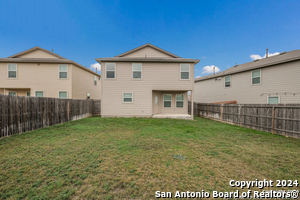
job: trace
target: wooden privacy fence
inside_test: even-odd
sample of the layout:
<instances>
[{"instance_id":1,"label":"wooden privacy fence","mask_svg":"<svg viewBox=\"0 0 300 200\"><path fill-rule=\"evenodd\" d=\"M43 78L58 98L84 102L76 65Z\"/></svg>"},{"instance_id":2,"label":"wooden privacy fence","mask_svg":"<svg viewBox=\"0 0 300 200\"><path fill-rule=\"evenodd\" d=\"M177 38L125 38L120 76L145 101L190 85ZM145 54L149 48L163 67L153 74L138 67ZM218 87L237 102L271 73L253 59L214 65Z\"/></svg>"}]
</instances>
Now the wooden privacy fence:
<instances>
[{"instance_id":1,"label":"wooden privacy fence","mask_svg":"<svg viewBox=\"0 0 300 200\"><path fill-rule=\"evenodd\" d=\"M273 133L290 137L299 138L300 140L300 104L216 104L198 103L194 102L194 115L214 119L223 122L225 122L249 128Z\"/></svg>"},{"instance_id":2,"label":"wooden privacy fence","mask_svg":"<svg viewBox=\"0 0 300 200\"><path fill-rule=\"evenodd\" d=\"M86 100L64 99L51 98L31 97L16 96L6 95L0 95L0 137L8 136L41 128L87 117L100 114L100 100Z\"/></svg>"}]
</instances>

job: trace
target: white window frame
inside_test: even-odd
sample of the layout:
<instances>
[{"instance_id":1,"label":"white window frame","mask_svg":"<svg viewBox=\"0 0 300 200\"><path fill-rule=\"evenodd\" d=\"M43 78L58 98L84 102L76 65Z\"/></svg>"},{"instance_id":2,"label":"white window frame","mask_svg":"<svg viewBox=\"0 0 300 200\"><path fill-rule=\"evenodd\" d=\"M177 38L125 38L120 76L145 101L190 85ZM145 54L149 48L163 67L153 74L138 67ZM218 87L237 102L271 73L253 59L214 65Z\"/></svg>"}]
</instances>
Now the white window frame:
<instances>
[{"instance_id":1,"label":"white window frame","mask_svg":"<svg viewBox=\"0 0 300 200\"><path fill-rule=\"evenodd\" d=\"M60 98L60 93L61 92L65 92L67 95L66 94L67 97L65 98L61 98L62 99L67 99L68 97L68 93L67 91L59 91L58 98Z\"/></svg>"},{"instance_id":2,"label":"white window frame","mask_svg":"<svg viewBox=\"0 0 300 200\"><path fill-rule=\"evenodd\" d=\"M98 76L94 75L94 86L97 86L97 77Z\"/></svg>"},{"instance_id":3,"label":"white window frame","mask_svg":"<svg viewBox=\"0 0 300 200\"><path fill-rule=\"evenodd\" d=\"M9 96L10 94L9 93L14 92L15 94L16 95L10 95L12 96L17 96L17 92L15 91L9 91L8 94Z\"/></svg>"},{"instance_id":4,"label":"white window frame","mask_svg":"<svg viewBox=\"0 0 300 200\"><path fill-rule=\"evenodd\" d=\"M142 63L132 63L132 79L137 80L141 80L142 78ZM134 78L133 76L133 72L141 72L141 78ZM134 70L133 67L134 64L141 64L141 70Z\"/></svg>"},{"instance_id":5,"label":"white window frame","mask_svg":"<svg viewBox=\"0 0 300 200\"><path fill-rule=\"evenodd\" d=\"M184 108L184 94L176 94L175 97L175 104L176 108ZM183 100L177 100L177 95L183 95ZM177 102L183 102L183 107L177 107Z\"/></svg>"},{"instance_id":6,"label":"white window frame","mask_svg":"<svg viewBox=\"0 0 300 200\"><path fill-rule=\"evenodd\" d=\"M8 63L7 66L7 78L10 79L17 79L18 75L17 74L18 69L17 71L18 67L16 63ZM16 77L9 77L9 71L13 71L14 70L9 70L8 68L9 64L15 64L16 66Z\"/></svg>"},{"instance_id":7,"label":"white window frame","mask_svg":"<svg viewBox=\"0 0 300 200\"><path fill-rule=\"evenodd\" d=\"M272 97L278 97L278 104L280 104L280 96L267 96L267 104L271 104L269 102L269 98Z\"/></svg>"},{"instance_id":8,"label":"white window frame","mask_svg":"<svg viewBox=\"0 0 300 200\"><path fill-rule=\"evenodd\" d=\"M116 67L116 63L106 63L105 66L105 79L116 79L116 74L117 68ZM107 71L114 71L115 72L114 77L115 78L107 78ZM115 70L107 70L107 64L114 64L115 66Z\"/></svg>"},{"instance_id":9,"label":"white window frame","mask_svg":"<svg viewBox=\"0 0 300 200\"><path fill-rule=\"evenodd\" d=\"M226 88L230 88L231 86L231 75L227 75L229 76L225 76L224 79L224 87ZM230 86L228 87L226 87L226 82L229 82L230 84ZM226 81L226 77L230 77L230 80L228 81Z\"/></svg>"},{"instance_id":10,"label":"white window frame","mask_svg":"<svg viewBox=\"0 0 300 200\"><path fill-rule=\"evenodd\" d=\"M122 94L122 102L125 103L133 103L133 93L131 92L125 92L123 93ZM124 98L130 98L128 97L124 97L124 94L131 94L132 95L131 100L131 102L124 102Z\"/></svg>"},{"instance_id":11,"label":"white window frame","mask_svg":"<svg viewBox=\"0 0 300 200\"><path fill-rule=\"evenodd\" d=\"M28 96L28 94L29 93L29 97L30 95L31 97L31 93L30 93L31 92L26 92L26 96Z\"/></svg>"},{"instance_id":12,"label":"white window frame","mask_svg":"<svg viewBox=\"0 0 300 200\"><path fill-rule=\"evenodd\" d=\"M163 94L163 108L172 108L172 94ZM169 107L165 107L164 101L165 102L166 101L170 101L171 102L171 106ZM164 95L171 95L171 100L166 100L164 99Z\"/></svg>"},{"instance_id":13,"label":"white window frame","mask_svg":"<svg viewBox=\"0 0 300 200\"><path fill-rule=\"evenodd\" d=\"M35 97L37 97L36 94L36 92L43 92L43 97L45 97L44 91L35 91Z\"/></svg>"},{"instance_id":14,"label":"white window frame","mask_svg":"<svg viewBox=\"0 0 300 200\"><path fill-rule=\"evenodd\" d=\"M180 64L180 80L190 80L190 72L191 70L190 71L190 67L191 69L190 64L189 64L184 63ZM182 79L181 74L182 70L181 72L181 66L183 65L189 65L189 69L188 74L189 72L189 78L187 79Z\"/></svg>"},{"instance_id":15,"label":"white window frame","mask_svg":"<svg viewBox=\"0 0 300 200\"><path fill-rule=\"evenodd\" d=\"M261 69L255 69L257 70L252 70L250 76L251 74L251 85L261 85L262 83L261 73ZM260 71L260 76L255 77L252 77L252 73L255 71L259 71L258 70ZM260 79L260 83L253 84L253 78L258 78L259 77Z\"/></svg>"},{"instance_id":16,"label":"white window frame","mask_svg":"<svg viewBox=\"0 0 300 200\"><path fill-rule=\"evenodd\" d=\"M68 65L66 64L59 64L58 67L58 76L59 74L58 78L60 79L64 79L64 80L68 79L68 74L69 76L68 69ZM60 78L60 65L66 65L67 67L67 72L66 70L67 74L67 78ZM64 72L66 71L61 71Z\"/></svg>"}]
</instances>

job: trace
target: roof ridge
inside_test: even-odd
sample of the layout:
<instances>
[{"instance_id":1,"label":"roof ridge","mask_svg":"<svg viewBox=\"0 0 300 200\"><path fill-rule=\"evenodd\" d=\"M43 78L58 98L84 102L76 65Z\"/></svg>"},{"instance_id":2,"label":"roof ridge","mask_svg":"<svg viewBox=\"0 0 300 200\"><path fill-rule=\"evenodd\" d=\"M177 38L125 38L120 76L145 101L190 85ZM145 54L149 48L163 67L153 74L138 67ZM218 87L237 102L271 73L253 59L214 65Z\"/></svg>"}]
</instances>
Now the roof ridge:
<instances>
[{"instance_id":1,"label":"roof ridge","mask_svg":"<svg viewBox=\"0 0 300 200\"><path fill-rule=\"evenodd\" d=\"M121 57L129 54L139 50L148 46L153 48L166 54L172 57L176 58L180 58L180 57L163 49L156 46L150 43L146 43L146 44L140 46L125 52L114 57Z\"/></svg>"}]
</instances>

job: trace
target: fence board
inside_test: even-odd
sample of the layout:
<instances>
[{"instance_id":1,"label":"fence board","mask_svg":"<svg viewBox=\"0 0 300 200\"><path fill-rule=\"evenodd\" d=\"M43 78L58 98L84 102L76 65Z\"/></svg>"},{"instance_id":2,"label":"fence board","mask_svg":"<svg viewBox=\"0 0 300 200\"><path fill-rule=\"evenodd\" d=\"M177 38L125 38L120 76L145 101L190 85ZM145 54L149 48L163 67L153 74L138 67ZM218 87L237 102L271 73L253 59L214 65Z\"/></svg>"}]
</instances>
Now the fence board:
<instances>
[{"instance_id":1,"label":"fence board","mask_svg":"<svg viewBox=\"0 0 300 200\"><path fill-rule=\"evenodd\" d=\"M209 118L220 121L246 127L253 129L269 132L290 137L300 138L300 104L272 104L274 105L266 104L214 104L200 103L194 102L194 115Z\"/></svg>"},{"instance_id":2,"label":"fence board","mask_svg":"<svg viewBox=\"0 0 300 200\"><path fill-rule=\"evenodd\" d=\"M95 115L101 115L101 100L86 100L64 99L49 98L35 97L26 97L6 95L0 95L0 137L3 137L21 133L49 126L62 123Z\"/></svg>"}]
</instances>

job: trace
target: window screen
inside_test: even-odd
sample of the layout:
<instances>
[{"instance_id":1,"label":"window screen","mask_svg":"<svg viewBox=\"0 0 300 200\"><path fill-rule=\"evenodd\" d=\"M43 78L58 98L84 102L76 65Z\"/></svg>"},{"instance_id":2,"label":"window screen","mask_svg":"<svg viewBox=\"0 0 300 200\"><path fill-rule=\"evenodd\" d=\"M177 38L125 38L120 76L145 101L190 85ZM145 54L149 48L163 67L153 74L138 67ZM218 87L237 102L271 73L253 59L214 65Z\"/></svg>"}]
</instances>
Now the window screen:
<instances>
[{"instance_id":1,"label":"window screen","mask_svg":"<svg viewBox=\"0 0 300 200\"><path fill-rule=\"evenodd\" d=\"M140 63L133 63L132 65L133 79L141 79L142 77L142 64Z\"/></svg>"},{"instance_id":2,"label":"window screen","mask_svg":"<svg viewBox=\"0 0 300 200\"><path fill-rule=\"evenodd\" d=\"M170 94L164 94L163 98L164 96L163 101L164 99L164 107L166 108L170 108L171 106L172 95Z\"/></svg>"},{"instance_id":3,"label":"window screen","mask_svg":"<svg viewBox=\"0 0 300 200\"><path fill-rule=\"evenodd\" d=\"M132 93L124 93L123 96L123 102L127 103L131 103L133 99L132 96L133 96Z\"/></svg>"},{"instance_id":4,"label":"window screen","mask_svg":"<svg viewBox=\"0 0 300 200\"><path fill-rule=\"evenodd\" d=\"M16 78L17 76L17 64L8 64L8 78Z\"/></svg>"},{"instance_id":5,"label":"window screen","mask_svg":"<svg viewBox=\"0 0 300 200\"><path fill-rule=\"evenodd\" d=\"M181 79L189 79L190 67L190 65L188 64L182 64L180 65Z\"/></svg>"},{"instance_id":6,"label":"window screen","mask_svg":"<svg viewBox=\"0 0 300 200\"><path fill-rule=\"evenodd\" d=\"M68 75L67 72L68 74L68 65L59 65L59 78L62 79L67 79Z\"/></svg>"}]
</instances>

